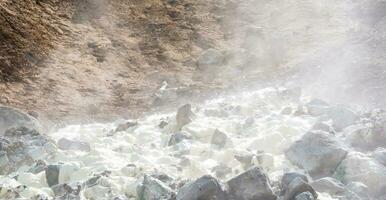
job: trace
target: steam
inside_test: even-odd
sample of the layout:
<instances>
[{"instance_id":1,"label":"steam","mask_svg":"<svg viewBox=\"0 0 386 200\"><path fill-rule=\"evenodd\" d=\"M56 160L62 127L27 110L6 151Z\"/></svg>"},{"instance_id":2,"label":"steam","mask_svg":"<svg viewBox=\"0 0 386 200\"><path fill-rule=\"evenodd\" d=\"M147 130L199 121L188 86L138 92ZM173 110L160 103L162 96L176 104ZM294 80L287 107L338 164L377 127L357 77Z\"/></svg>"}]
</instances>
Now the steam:
<instances>
[{"instance_id":1,"label":"steam","mask_svg":"<svg viewBox=\"0 0 386 200\"><path fill-rule=\"evenodd\" d=\"M288 86L300 86L308 95L342 103L357 103L368 106L378 106L383 103L378 101L380 93L376 88L385 80L385 76L380 76L384 71L379 62L382 50L374 50L374 41L385 29L384 23L386 10L385 1L337 1L327 0L323 1L299 0L280 1L276 0L269 1L265 0L237 1L236 18L229 17L229 30L235 30L230 41L239 48L233 51L233 59L231 63L243 74L251 77L253 73L268 72L278 73L288 71L283 78L288 79Z\"/></svg>"}]
</instances>

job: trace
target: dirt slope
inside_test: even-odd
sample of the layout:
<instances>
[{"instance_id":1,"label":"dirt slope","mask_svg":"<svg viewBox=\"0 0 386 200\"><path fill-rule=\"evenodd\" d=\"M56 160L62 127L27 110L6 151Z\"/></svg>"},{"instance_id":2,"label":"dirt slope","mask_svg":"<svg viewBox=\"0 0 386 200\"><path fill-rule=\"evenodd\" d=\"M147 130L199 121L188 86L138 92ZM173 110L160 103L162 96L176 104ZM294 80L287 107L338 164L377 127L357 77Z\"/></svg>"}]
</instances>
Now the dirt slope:
<instances>
[{"instance_id":1,"label":"dirt slope","mask_svg":"<svg viewBox=\"0 0 386 200\"><path fill-rule=\"evenodd\" d=\"M187 88L203 91L222 86L211 81L202 83L200 78L192 80L201 75L196 69L196 58L204 50L210 48L220 48L223 38L222 32L211 11L214 4L208 1L132 0L128 1L118 0L106 1L77 0L69 1L42 0L40 1L3 1L0 6L3 11L1 16L1 45L7 47L0 50L2 81L0 85L0 95L1 103L22 108L47 119L82 118L89 115L91 119L127 115L131 116L148 110L152 107L168 104L171 96L180 94L188 97ZM159 88L166 84L171 88L176 88L172 95L158 94Z\"/></svg>"}]
</instances>

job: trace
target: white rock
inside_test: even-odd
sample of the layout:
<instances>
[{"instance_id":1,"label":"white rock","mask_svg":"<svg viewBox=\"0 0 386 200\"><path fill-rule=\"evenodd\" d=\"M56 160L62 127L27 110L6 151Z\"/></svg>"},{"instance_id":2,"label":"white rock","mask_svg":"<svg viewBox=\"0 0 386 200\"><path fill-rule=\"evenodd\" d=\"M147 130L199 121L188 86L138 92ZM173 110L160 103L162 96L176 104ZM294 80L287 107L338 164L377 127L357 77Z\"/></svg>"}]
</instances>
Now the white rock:
<instances>
[{"instance_id":1,"label":"white rock","mask_svg":"<svg viewBox=\"0 0 386 200\"><path fill-rule=\"evenodd\" d=\"M383 194L385 190L386 186L386 169L383 165L371 158L361 153L357 152L351 152L347 156L342 162L337 169L334 175L338 180L340 180L344 183L357 182L361 182L366 185L370 186L369 190L371 194L377 196Z\"/></svg>"},{"instance_id":2,"label":"white rock","mask_svg":"<svg viewBox=\"0 0 386 200\"><path fill-rule=\"evenodd\" d=\"M266 153L259 153L258 155L254 156L253 155L252 162L253 165L261 167L262 169L268 172L272 171L275 168L274 157L272 154Z\"/></svg>"},{"instance_id":3,"label":"white rock","mask_svg":"<svg viewBox=\"0 0 386 200\"><path fill-rule=\"evenodd\" d=\"M360 182L351 182L346 185L346 187L347 189L353 192L359 196L360 197L364 199L368 199L370 198L369 193L369 187L364 184Z\"/></svg>"},{"instance_id":4,"label":"white rock","mask_svg":"<svg viewBox=\"0 0 386 200\"><path fill-rule=\"evenodd\" d=\"M331 118L333 122L333 126L335 130L340 131L349 126L349 125L353 125L359 118L353 111L347 108L340 106L334 106L336 107L331 107L328 111L327 115Z\"/></svg>"},{"instance_id":5,"label":"white rock","mask_svg":"<svg viewBox=\"0 0 386 200\"><path fill-rule=\"evenodd\" d=\"M323 193L327 193L332 195L341 194L345 191L344 185L339 181L333 178L329 177L326 177L316 180L309 184L318 192Z\"/></svg>"},{"instance_id":6,"label":"white rock","mask_svg":"<svg viewBox=\"0 0 386 200\"><path fill-rule=\"evenodd\" d=\"M0 135L1 135L8 129L12 127L18 127L23 126L30 129L40 131L42 130L42 126L40 124L37 119L36 119L30 115L18 109L10 107L4 106L0 106Z\"/></svg>"}]
</instances>

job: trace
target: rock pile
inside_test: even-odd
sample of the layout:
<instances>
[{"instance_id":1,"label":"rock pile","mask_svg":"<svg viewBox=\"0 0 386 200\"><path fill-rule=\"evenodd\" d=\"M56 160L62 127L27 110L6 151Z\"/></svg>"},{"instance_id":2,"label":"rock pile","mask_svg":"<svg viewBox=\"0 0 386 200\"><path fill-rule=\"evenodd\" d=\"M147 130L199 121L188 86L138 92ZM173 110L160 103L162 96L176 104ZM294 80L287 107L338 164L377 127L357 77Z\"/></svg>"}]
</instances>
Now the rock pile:
<instances>
[{"instance_id":1,"label":"rock pile","mask_svg":"<svg viewBox=\"0 0 386 200\"><path fill-rule=\"evenodd\" d=\"M341 106L331 105L320 100L315 100L304 104L296 100L297 104L288 104L289 98L284 98L270 89L267 96L262 93L242 100L248 104L230 104L222 102L215 106L208 104L203 110L187 104L168 116L157 116L120 123L70 126L51 134L52 140L38 131L22 126L7 129L0 137L1 150L0 165L1 173L0 186L10 191L5 195L0 191L0 198L10 199L20 197L28 199L56 199L173 200L327 200L335 199L344 200L376 200L384 198L386 189L386 152L382 144L377 142L383 136L382 111L360 112ZM281 112L286 107L296 108L302 112ZM207 110L219 111L227 114L215 115ZM362 144L359 136L369 138ZM159 126L160 121L165 122L163 127Z\"/></svg>"}]
</instances>

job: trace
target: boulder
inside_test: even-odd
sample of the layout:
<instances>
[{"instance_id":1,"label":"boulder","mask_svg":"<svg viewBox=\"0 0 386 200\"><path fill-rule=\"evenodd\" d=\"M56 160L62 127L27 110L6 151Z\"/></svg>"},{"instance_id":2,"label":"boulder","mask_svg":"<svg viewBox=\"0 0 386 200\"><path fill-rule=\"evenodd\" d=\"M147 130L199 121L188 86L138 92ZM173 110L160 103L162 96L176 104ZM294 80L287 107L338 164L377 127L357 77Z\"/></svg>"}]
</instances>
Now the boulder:
<instances>
[{"instance_id":1,"label":"boulder","mask_svg":"<svg viewBox=\"0 0 386 200\"><path fill-rule=\"evenodd\" d=\"M56 148L52 140L51 140L46 136L39 133L38 131L29 129L25 127L20 127L16 128L11 128L5 131L5 132L0 138L0 174L7 174L13 171L17 170L17 168L23 165L33 165L37 161L43 159L48 156L55 152Z\"/></svg>"},{"instance_id":2,"label":"boulder","mask_svg":"<svg viewBox=\"0 0 386 200\"><path fill-rule=\"evenodd\" d=\"M171 146L179 143L183 141L184 140L188 140L192 139L192 137L189 133L183 132L179 132L177 133L176 133L172 135L171 136L168 142L168 146Z\"/></svg>"},{"instance_id":3,"label":"boulder","mask_svg":"<svg viewBox=\"0 0 386 200\"><path fill-rule=\"evenodd\" d=\"M262 152L258 152L252 159L252 163L254 166L258 166L265 171L268 172L273 169L274 169L275 166L274 157L273 155L268 153Z\"/></svg>"},{"instance_id":4,"label":"boulder","mask_svg":"<svg viewBox=\"0 0 386 200\"><path fill-rule=\"evenodd\" d=\"M82 151L89 152L91 149L90 144L86 142L84 142L72 140L66 138L62 138L58 140L57 145L59 149L64 150L71 150Z\"/></svg>"},{"instance_id":5,"label":"boulder","mask_svg":"<svg viewBox=\"0 0 386 200\"><path fill-rule=\"evenodd\" d=\"M177 200L200 200L200 199L204 200L209 200L213 199L220 200L225 200L227 199L226 194L223 187L219 181L213 177L208 175L206 175L192 182L186 184L182 187L179 190L177 194Z\"/></svg>"},{"instance_id":6,"label":"boulder","mask_svg":"<svg viewBox=\"0 0 386 200\"><path fill-rule=\"evenodd\" d=\"M222 65L224 63L225 59L224 55L219 51L211 48L202 53L199 57L198 60L198 67L200 70L204 70L209 67L218 66Z\"/></svg>"},{"instance_id":7,"label":"boulder","mask_svg":"<svg viewBox=\"0 0 386 200\"><path fill-rule=\"evenodd\" d=\"M240 162L242 166L245 170L250 168L252 165L252 160L255 156L256 155L250 152L244 151L246 152L237 152L234 156L235 159Z\"/></svg>"},{"instance_id":8,"label":"boulder","mask_svg":"<svg viewBox=\"0 0 386 200\"><path fill-rule=\"evenodd\" d=\"M322 131L312 131L305 134L302 138L291 145L289 149L286 150L285 155L293 164L307 171L311 176L315 178L319 178L327 176L331 176L334 172L336 168L345 157L347 153L346 148L334 137L330 134Z\"/></svg>"},{"instance_id":9,"label":"boulder","mask_svg":"<svg viewBox=\"0 0 386 200\"><path fill-rule=\"evenodd\" d=\"M145 174L142 184L138 186L137 191L138 199L141 200L170 200L175 199L175 195L174 191L161 181L156 179L156 178L146 175Z\"/></svg>"},{"instance_id":10,"label":"boulder","mask_svg":"<svg viewBox=\"0 0 386 200\"><path fill-rule=\"evenodd\" d=\"M40 131L42 130L42 126L40 124L37 119L36 119L30 115L22 111L15 108L4 106L0 106L0 136L8 129L15 127L25 127L29 129L34 130Z\"/></svg>"},{"instance_id":11,"label":"boulder","mask_svg":"<svg viewBox=\"0 0 386 200\"><path fill-rule=\"evenodd\" d=\"M214 133L211 140L212 147L213 146L217 148L222 148L226 145L228 138L227 134L222 132L217 129L214 132Z\"/></svg>"},{"instance_id":12,"label":"boulder","mask_svg":"<svg viewBox=\"0 0 386 200\"><path fill-rule=\"evenodd\" d=\"M345 184L352 182L360 182L364 184L369 186L369 192L375 197L379 196L386 191L386 168L381 164L372 158L369 157L364 154L357 152L350 152L347 156L341 163L334 174L334 177L341 181Z\"/></svg>"},{"instance_id":13,"label":"boulder","mask_svg":"<svg viewBox=\"0 0 386 200\"><path fill-rule=\"evenodd\" d=\"M36 161L34 165L29 168L28 172L35 174L37 174L43 171L45 171L45 170L47 166L47 165L44 161L40 160Z\"/></svg>"},{"instance_id":14,"label":"boulder","mask_svg":"<svg viewBox=\"0 0 386 200\"><path fill-rule=\"evenodd\" d=\"M227 183L229 188L229 194L231 199L244 200L251 200L249 199L258 200L274 200L278 198L274 195L267 176L260 168L254 167L229 180Z\"/></svg>"},{"instance_id":15,"label":"boulder","mask_svg":"<svg viewBox=\"0 0 386 200\"><path fill-rule=\"evenodd\" d=\"M298 172L288 172L284 174L281 180L281 194L284 195L288 189L289 185L295 178L299 178L303 180L304 182L308 183L308 178L305 174Z\"/></svg>"},{"instance_id":16,"label":"boulder","mask_svg":"<svg viewBox=\"0 0 386 200\"><path fill-rule=\"evenodd\" d=\"M59 177L60 169L60 165L48 165L45 170L46 181L49 187L51 187L59 184Z\"/></svg>"},{"instance_id":17,"label":"boulder","mask_svg":"<svg viewBox=\"0 0 386 200\"><path fill-rule=\"evenodd\" d=\"M294 200L315 200L316 198L315 199L312 193L307 191L308 192L304 192L297 195Z\"/></svg>"},{"instance_id":18,"label":"boulder","mask_svg":"<svg viewBox=\"0 0 386 200\"><path fill-rule=\"evenodd\" d=\"M327 193L331 195L343 194L345 190L343 183L342 183L338 180L335 179L331 177L325 177L314 181L311 183L309 184L318 192L323 193Z\"/></svg>"},{"instance_id":19,"label":"boulder","mask_svg":"<svg viewBox=\"0 0 386 200\"><path fill-rule=\"evenodd\" d=\"M346 134L345 141L356 150L359 151L367 151L375 149L377 147L375 139L373 133L374 135L374 129L371 124L361 124L353 126L352 126L348 128L345 130Z\"/></svg>"},{"instance_id":20,"label":"boulder","mask_svg":"<svg viewBox=\"0 0 386 200\"><path fill-rule=\"evenodd\" d=\"M346 189L354 193L360 197L361 198L366 199L370 199L369 192L369 188L364 184L360 182L351 182L346 185Z\"/></svg>"},{"instance_id":21,"label":"boulder","mask_svg":"<svg viewBox=\"0 0 386 200\"><path fill-rule=\"evenodd\" d=\"M327 114L332 120L333 124L333 128L338 131L340 131L349 126L354 124L359 118L358 115L351 110L347 108L340 106L334 106L329 109Z\"/></svg>"},{"instance_id":22,"label":"boulder","mask_svg":"<svg viewBox=\"0 0 386 200\"><path fill-rule=\"evenodd\" d=\"M314 198L316 199L318 195L317 194L311 186L300 177L297 177L291 181L288 186L286 191L284 193L283 200L291 200L296 199L297 196L305 192L307 192L311 193Z\"/></svg>"},{"instance_id":23,"label":"boulder","mask_svg":"<svg viewBox=\"0 0 386 200\"><path fill-rule=\"evenodd\" d=\"M177 130L181 130L183 126L184 126L192 122L192 118L194 115L192 111L191 110L191 106L190 104L186 104L177 109L176 120Z\"/></svg>"}]
</instances>

